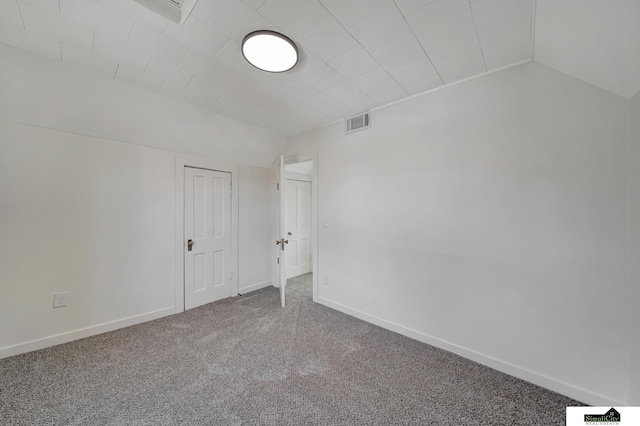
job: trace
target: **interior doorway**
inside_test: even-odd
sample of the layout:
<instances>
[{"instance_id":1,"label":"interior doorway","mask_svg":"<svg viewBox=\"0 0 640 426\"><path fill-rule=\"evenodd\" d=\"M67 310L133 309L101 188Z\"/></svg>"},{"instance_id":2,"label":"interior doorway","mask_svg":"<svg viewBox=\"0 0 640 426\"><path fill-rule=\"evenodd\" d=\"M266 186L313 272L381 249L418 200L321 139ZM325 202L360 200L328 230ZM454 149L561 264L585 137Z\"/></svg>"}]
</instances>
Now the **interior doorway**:
<instances>
[{"instance_id":1,"label":"interior doorway","mask_svg":"<svg viewBox=\"0 0 640 426\"><path fill-rule=\"evenodd\" d=\"M284 158L281 177L282 186L280 214L281 220L280 233L286 244L285 249L280 252L283 262L280 274L283 305L299 300L317 301L317 282L316 271L318 266L317 246L317 155L313 154L299 155Z\"/></svg>"},{"instance_id":2,"label":"interior doorway","mask_svg":"<svg viewBox=\"0 0 640 426\"><path fill-rule=\"evenodd\" d=\"M285 225L286 237L289 241L286 253L286 275L288 279L312 272L311 262L312 258L311 249L311 193L313 164L310 160L305 162L285 165L285 194L286 198L285 207Z\"/></svg>"}]
</instances>

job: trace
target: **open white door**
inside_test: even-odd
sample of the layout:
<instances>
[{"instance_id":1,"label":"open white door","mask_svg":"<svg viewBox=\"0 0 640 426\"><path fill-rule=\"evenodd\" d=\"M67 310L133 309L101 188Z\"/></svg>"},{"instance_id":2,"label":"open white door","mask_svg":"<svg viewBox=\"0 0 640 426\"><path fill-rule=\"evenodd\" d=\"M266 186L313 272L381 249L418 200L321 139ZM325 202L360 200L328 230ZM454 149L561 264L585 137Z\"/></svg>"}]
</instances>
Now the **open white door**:
<instances>
[{"instance_id":1,"label":"open white door","mask_svg":"<svg viewBox=\"0 0 640 426\"><path fill-rule=\"evenodd\" d=\"M285 172L284 157L281 155L279 160L277 188L278 188L278 205L279 209L278 220L278 236L279 240L275 243L280 246L279 279L279 283L282 308L285 308L286 281L287 281L286 257L284 252L288 243L288 239L285 238L286 202L286 185Z\"/></svg>"}]
</instances>

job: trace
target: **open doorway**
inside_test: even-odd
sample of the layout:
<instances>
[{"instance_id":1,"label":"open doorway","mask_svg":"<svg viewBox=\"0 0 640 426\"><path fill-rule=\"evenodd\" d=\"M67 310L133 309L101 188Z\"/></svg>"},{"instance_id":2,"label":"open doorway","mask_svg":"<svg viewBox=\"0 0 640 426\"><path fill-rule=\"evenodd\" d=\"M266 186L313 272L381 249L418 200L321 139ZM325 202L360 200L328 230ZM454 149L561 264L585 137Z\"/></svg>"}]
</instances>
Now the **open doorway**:
<instances>
[{"instance_id":1,"label":"open doorway","mask_svg":"<svg viewBox=\"0 0 640 426\"><path fill-rule=\"evenodd\" d=\"M285 179L284 183L285 207L285 227L286 237L289 241L285 254L286 258L285 269L287 282L286 287L286 304L304 300L311 301L313 297L313 271L312 262L313 258L312 247L312 193L314 164L312 160L300 161L302 162L285 163Z\"/></svg>"},{"instance_id":2,"label":"open doorway","mask_svg":"<svg viewBox=\"0 0 640 426\"><path fill-rule=\"evenodd\" d=\"M318 301L318 218L317 214L318 204L318 170L317 152L305 154L298 154L286 157L282 156L274 162L274 176L277 182L274 201L277 206L275 218L277 224L274 229L277 229L274 248L274 281L280 289L282 308L295 301Z\"/></svg>"}]
</instances>

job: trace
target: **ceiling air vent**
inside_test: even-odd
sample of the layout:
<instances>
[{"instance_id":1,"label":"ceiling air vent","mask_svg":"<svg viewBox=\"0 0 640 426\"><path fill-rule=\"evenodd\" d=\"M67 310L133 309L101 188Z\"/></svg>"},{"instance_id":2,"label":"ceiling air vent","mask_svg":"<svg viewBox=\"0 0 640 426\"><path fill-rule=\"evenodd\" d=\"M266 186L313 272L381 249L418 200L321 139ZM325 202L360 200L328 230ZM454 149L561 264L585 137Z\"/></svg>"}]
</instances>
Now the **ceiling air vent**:
<instances>
[{"instance_id":1,"label":"ceiling air vent","mask_svg":"<svg viewBox=\"0 0 640 426\"><path fill-rule=\"evenodd\" d=\"M347 124L346 134L348 134L362 130L367 129L371 127L370 112L366 112L349 118L346 120Z\"/></svg>"},{"instance_id":2,"label":"ceiling air vent","mask_svg":"<svg viewBox=\"0 0 640 426\"><path fill-rule=\"evenodd\" d=\"M197 0L134 0L137 2L151 10L167 18L176 23L182 25L189 15L195 5Z\"/></svg>"}]
</instances>

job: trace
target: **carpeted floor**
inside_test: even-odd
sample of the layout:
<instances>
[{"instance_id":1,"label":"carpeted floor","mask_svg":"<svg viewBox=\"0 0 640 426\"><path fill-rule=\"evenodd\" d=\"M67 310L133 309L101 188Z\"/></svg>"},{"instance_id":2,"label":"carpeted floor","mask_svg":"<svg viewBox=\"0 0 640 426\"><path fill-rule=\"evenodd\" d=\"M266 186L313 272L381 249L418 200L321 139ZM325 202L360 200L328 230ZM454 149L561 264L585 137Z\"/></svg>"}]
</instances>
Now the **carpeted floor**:
<instances>
[{"instance_id":1,"label":"carpeted floor","mask_svg":"<svg viewBox=\"0 0 640 426\"><path fill-rule=\"evenodd\" d=\"M0 425L305 425L564 425L565 406L580 403L457 356L388 331L311 302L311 274L290 280L286 309L280 309L278 289L268 288L194 309L181 314L0 361Z\"/></svg>"}]
</instances>

